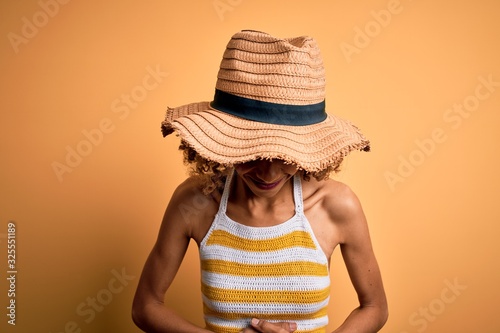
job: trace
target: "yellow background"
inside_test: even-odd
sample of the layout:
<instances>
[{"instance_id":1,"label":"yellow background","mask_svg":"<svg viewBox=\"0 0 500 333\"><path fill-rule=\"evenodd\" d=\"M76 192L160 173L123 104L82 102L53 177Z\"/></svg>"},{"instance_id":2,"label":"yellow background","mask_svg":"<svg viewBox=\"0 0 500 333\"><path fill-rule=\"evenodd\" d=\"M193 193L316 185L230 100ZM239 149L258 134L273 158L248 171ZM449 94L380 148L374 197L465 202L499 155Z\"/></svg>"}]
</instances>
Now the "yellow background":
<instances>
[{"instance_id":1,"label":"yellow background","mask_svg":"<svg viewBox=\"0 0 500 333\"><path fill-rule=\"evenodd\" d=\"M498 300L500 296L499 187L498 128L500 117L500 4L497 0L465 1L396 0L388 1L275 1L253 0L139 1L29 1L2 1L0 5L0 101L1 105L0 242L1 253L0 324L1 332L138 332L130 318L131 302L143 264L156 237L162 214L175 186L186 176L174 135L163 140L159 127L167 106L211 99L221 55L230 36L241 29L259 29L281 37L312 35L319 41L327 71L327 111L353 120L372 141L372 153L353 153L337 178L351 185L363 202L383 276L390 305L390 319L381 332L399 333L430 332L499 332ZM202 324L196 246L191 246L166 302L195 323ZM335 329L357 303L338 252L332 264L333 284L329 328ZM16 326L7 325L7 222L17 222ZM78 149L87 155L67 166L68 149ZM471 111L461 115L452 110L466 103ZM84 133L95 133L91 146ZM58 175L53 165L67 165ZM121 99L133 95L130 107ZM492 80L488 89L480 80ZM151 71L159 73L154 81ZM114 275L126 275L121 281Z\"/></svg>"}]
</instances>

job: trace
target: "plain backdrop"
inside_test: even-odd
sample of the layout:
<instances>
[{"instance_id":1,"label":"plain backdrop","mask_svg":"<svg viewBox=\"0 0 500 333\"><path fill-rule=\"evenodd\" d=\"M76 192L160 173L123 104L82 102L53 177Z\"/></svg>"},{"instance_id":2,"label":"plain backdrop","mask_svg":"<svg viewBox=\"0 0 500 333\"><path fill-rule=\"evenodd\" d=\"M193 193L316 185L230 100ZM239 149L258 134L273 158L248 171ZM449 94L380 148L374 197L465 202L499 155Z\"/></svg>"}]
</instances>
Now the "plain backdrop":
<instances>
[{"instance_id":1,"label":"plain backdrop","mask_svg":"<svg viewBox=\"0 0 500 333\"><path fill-rule=\"evenodd\" d=\"M314 36L321 47L327 73L327 112L353 120L372 141L372 153L353 152L335 178L350 185L361 199L370 227L374 248L382 270L390 308L390 318L382 333L500 332L498 304L500 275L499 208L500 186L498 149L500 112L500 4L497 0L463 1L396 0L386 1L268 1L260 0L130 1L29 0L0 2L0 154L0 310L1 332L139 332L130 318L131 302L144 262L156 238L163 212L175 187L186 177L176 137L161 138L160 125L167 107L211 99L222 54L231 35L242 29L262 30L278 37ZM191 244L182 266L166 298L166 304L196 324L203 325L196 244ZM332 282L329 330L336 328L358 303L338 251L332 259ZM9 295L7 256L8 222L16 223L16 273L15 297ZM16 299L16 326L8 324L10 299Z\"/></svg>"}]
</instances>

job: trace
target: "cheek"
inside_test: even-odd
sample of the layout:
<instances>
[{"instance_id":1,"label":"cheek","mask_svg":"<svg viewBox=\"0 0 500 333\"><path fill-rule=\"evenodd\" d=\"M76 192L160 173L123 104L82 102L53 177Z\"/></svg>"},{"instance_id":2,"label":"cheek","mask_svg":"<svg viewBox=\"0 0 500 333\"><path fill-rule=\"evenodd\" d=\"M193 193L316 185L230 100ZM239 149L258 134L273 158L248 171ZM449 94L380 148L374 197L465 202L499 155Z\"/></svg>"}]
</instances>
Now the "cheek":
<instances>
[{"instance_id":1,"label":"cheek","mask_svg":"<svg viewBox=\"0 0 500 333\"><path fill-rule=\"evenodd\" d=\"M246 168L244 166L240 165L235 165L234 168L237 173L240 174L244 173L244 172Z\"/></svg>"},{"instance_id":2,"label":"cheek","mask_svg":"<svg viewBox=\"0 0 500 333\"><path fill-rule=\"evenodd\" d=\"M285 173L293 175L298 171L297 167L294 165L283 165L282 169Z\"/></svg>"}]
</instances>

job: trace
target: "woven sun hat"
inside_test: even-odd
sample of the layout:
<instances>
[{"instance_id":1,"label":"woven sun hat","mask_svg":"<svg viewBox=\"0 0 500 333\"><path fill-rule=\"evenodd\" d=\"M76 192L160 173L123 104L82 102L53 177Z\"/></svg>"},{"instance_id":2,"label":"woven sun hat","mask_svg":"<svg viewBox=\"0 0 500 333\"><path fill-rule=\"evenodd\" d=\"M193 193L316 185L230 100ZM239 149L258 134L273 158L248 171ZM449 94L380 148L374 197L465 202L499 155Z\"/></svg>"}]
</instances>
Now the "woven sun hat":
<instances>
[{"instance_id":1,"label":"woven sun hat","mask_svg":"<svg viewBox=\"0 0 500 333\"><path fill-rule=\"evenodd\" d=\"M369 151L369 142L355 125L325 111L325 71L318 44L312 37L276 38L266 33L245 29L233 35L225 50L218 74L213 100L194 103L168 109L162 125L163 137L176 131L182 140L204 158L227 166L259 159L279 159L295 165L300 169L310 172L320 171L330 166L336 166L353 150Z\"/></svg>"}]
</instances>

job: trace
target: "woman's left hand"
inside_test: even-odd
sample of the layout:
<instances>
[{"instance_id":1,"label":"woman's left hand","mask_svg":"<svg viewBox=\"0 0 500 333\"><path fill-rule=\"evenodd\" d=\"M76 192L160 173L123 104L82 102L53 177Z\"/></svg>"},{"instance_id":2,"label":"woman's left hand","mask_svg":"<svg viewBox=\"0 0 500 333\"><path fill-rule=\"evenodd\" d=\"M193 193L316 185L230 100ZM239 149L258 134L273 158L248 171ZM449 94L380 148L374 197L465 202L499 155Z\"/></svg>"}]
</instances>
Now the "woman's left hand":
<instances>
[{"instance_id":1,"label":"woman's left hand","mask_svg":"<svg viewBox=\"0 0 500 333\"><path fill-rule=\"evenodd\" d=\"M292 322L284 322L272 323L265 320L260 320L255 318L251 320L251 327L246 328L239 333L253 333L257 332L264 333L291 333L295 331L297 327L296 323Z\"/></svg>"}]
</instances>

